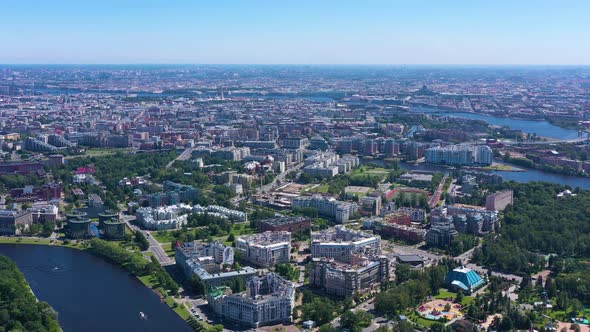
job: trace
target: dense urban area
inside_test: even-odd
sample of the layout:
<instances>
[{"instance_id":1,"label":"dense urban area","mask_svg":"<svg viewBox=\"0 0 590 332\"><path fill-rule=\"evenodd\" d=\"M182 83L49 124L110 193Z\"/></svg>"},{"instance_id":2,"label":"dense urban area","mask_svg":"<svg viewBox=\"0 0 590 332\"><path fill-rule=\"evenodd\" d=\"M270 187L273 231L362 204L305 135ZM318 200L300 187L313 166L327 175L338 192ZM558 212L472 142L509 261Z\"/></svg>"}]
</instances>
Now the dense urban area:
<instances>
[{"instance_id":1,"label":"dense urban area","mask_svg":"<svg viewBox=\"0 0 590 332\"><path fill-rule=\"evenodd\" d=\"M76 259L100 259L120 269L164 305L153 311L124 304L131 299L121 294L108 295L134 312L128 330L141 330L166 319L180 319L189 331L437 331L590 331L590 112L590 69L586 67L277 66L106 66L14 66L0 66L0 255L9 249L14 255L0 256L0 331L62 331L80 311L61 309L43 289L53 287L43 280L75 273L70 255L60 264L52 254L84 253ZM33 253L47 263L41 270L18 261L30 247L43 248ZM114 325L123 314L106 306L101 313L87 313L89 322L110 316ZM58 292L72 301L86 295L67 291L72 276ZM105 293L113 285L95 284L85 286ZM89 296L75 307L85 307L98 300ZM173 318L159 316L158 310L174 312Z\"/></svg>"}]
</instances>

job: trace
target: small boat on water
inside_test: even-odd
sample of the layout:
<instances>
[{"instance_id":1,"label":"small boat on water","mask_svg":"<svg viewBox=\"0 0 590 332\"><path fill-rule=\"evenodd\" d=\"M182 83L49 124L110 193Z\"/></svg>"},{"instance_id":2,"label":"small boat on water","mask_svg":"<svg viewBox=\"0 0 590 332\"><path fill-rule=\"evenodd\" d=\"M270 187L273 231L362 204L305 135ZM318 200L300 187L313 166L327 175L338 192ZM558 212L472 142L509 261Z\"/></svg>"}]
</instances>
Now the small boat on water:
<instances>
[{"instance_id":1,"label":"small boat on water","mask_svg":"<svg viewBox=\"0 0 590 332\"><path fill-rule=\"evenodd\" d=\"M145 313L140 311L139 313L141 318L143 319L147 319L148 318L146 314Z\"/></svg>"}]
</instances>

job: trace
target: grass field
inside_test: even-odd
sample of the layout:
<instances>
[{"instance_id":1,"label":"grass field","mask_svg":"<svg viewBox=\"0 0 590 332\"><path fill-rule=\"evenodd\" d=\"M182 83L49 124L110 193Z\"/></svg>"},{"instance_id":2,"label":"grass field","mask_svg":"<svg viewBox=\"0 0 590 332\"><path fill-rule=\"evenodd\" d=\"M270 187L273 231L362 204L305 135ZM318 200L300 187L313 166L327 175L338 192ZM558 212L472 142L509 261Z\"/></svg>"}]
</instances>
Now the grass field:
<instances>
[{"instance_id":1,"label":"grass field","mask_svg":"<svg viewBox=\"0 0 590 332\"><path fill-rule=\"evenodd\" d=\"M322 184L318 185L315 185L306 190L307 192L314 193L328 193L329 188L329 184Z\"/></svg>"},{"instance_id":2,"label":"grass field","mask_svg":"<svg viewBox=\"0 0 590 332\"><path fill-rule=\"evenodd\" d=\"M166 253L169 257L173 257L175 256L175 252L173 248L173 243L166 243L168 244L163 244L162 246Z\"/></svg>"},{"instance_id":3,"label":"grass field","mask_svg":"<svg viewBox=\"0 0 590 332\"><path fill-rule=\"evenodd\" d=\"M500 164L491 164L493 165L483 167L480 169L488 170L507 171L523 171L522 169L510 165Z\"/></svg>"},{"instance_id":4,"label":"grass field","mask_svg":"<svg viewBox=\"0 0 590 332\"><path fill-rule=\"evenodd\" d=\"M457 293L455 292L451 292L445 289L440 288L438 295L434 297L437 299L446 299L450 298L455 299L457 295ZM475 298L470 296L464 295L463 300L460 305L467 306L475 300Z\"/></svg>"},{"instance_id":5,"label":"grass field","mask_svg":"<svg viewBox=\"0 0 590 332\"><path fill-rule=\"evenodd\" d=\"M150 234L160 243L168 243L175 242L176 240L172 234L173 231L157 231L155 232L151 232Z\"/></svg>"},{"instance_id":6,"label":"grass field","mask_svg":"<svg viewBox=\"0 0 590 332\"><path fill-rule=\"evenodd\" d=\"M240 224L236 224L232 225L231 232L232 233L236 236L251 234L253 234L255 230L251 228L250 227L249 223L238 223Z\"/></svg>"},{"instance_id":7,"label":"grass field","mask_svg":"<svg viewBox=\"0 0 590 332\"><path fill-rule=\"evenodd\" d=\"M48 245L52 244L50 240L48 239L23 238L19 237L0 237L0 244L31 244L44 245ZM59 242L61 241L56 241Z\"/></svg>"},{"instance_id":8,"label":"grass field","mask_svg":"<svg viewBox=\"0 0 590 332\"><path fill-rule=\"evenodd\" d=\"M363 166L356 168L352 173L352 175L361 174L368 174L366 173L373 175L384 175L388 174L388 171L384 168L364 166Z\"/></svg>"},{"instance_id":9,"label":"grass field","mask_svg":"<svg viewBox=\"0 0 590 332\"><path fill-rule=\"evenodd\" d=\"M429 320L421 317L414 311L413 311L407 315L408 319L413 322L427 328L431 327L434 324L438 322L434 320Z\"/></svg>"}]
</instances>

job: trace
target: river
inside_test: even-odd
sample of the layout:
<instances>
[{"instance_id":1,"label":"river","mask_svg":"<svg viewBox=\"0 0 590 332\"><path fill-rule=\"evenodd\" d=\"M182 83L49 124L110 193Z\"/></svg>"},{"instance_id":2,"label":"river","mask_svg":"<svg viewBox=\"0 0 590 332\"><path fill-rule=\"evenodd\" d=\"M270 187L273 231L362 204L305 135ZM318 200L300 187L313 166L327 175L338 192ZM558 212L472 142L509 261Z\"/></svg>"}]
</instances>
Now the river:
<instances>
[{"instance_id":1,"label":"river","mask_svg":"<svg viewBox=\"0 0 590 332\"><path fill-rule=\"evenodd\" d=\"M590 177L573 176L550 173L539 170L527 168L523 168L519 166L511 165L524 170L522 171L498 171L494 170L485 172L501 175L505 181L513 181L522 183L535 182L545 182L563 185L567 185L573 188L578 187L582 189L590 190ZM444 166L431 165L427 164L416 164L404 162L400 162L400 168L407 170L428 171L449 172L448 168ZM375 159L373 160L367 160L361 159L360 161L361 165L369 163L378 165L384 167L386 166L382 160Z\"/></svg>"},{"instance_id":2,"label":"river","mask_svg":"<svg viewBox=\"0 0 590 332\"><path fill-rule=\"evenodd\" d=\"M10 257L24 274L34 293L40 300L48 302L58 313L60 324L65 332L83 331L87 332L118 331L193 331L190 327L175 313L151 290L127 272L91 254L79 250L55 246L33 245L17 245L1 244L0 254ZM140 310L148 316L146 320L140 318Z\"/></svg>"},{"instance_id":3,"label":"river","mask_svg":"<svg viewBox=\"0 0 590 332\"><path fill-rule=\"evenodd\" d=\"M544 120L537 121L531 120L522 120L502 117L498 117L471 113L447 111L442 109L423 107L412 107L413 111L432 114L451 116L484 121L491 125L504 126L521 131L525 133L536 134L544 137L567 140L578 138L578 132L575 130L563 128L552 124Z\"/></svg>"}]
</instances>

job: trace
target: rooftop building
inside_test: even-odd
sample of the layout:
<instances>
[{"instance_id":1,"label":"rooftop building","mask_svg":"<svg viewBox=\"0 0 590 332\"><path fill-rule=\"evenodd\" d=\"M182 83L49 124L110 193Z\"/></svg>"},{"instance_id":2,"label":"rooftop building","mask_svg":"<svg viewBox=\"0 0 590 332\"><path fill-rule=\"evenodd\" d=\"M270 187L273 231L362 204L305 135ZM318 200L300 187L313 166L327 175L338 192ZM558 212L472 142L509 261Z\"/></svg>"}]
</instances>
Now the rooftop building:
<instances>
[{"instance_id":1,"label":"rooftop building","mask_svg":"<svg viewBox=\"0 0 590 332\"><path fill-rule=\"evenodd\" d=\"M209 243L194 242L187 242L183 244L178 243L175 247L175 256L176 264L183 272L188 279L195 275L203 281L208 287L221 285L236 278L244 280L256 274L256 269L249 267L245 267L239 270L231 270L226 267L234 263L234 249L217 241Z\"/></svg>"},{"instance_id":2,"label":"rooftop building","mask_svg":"<svg viewBox=\"0 0 590 332\"><path fill-rule=\"evenodd\" d=\"M281 324L289 324L292 320L292 314L295 304L295 286L290 282L273 273L262 276L255 276L248 279L246 292L237 294L231 294L231 291L226 287L212 289L208 295L208 302L213 311L223 318L232 321L255 328L266 325Z\"/></svg>"},{"instance_id":3,"label":"rooftop building","mask_svg":"<svg viewBox=\"0 0 590 332\"><path fill-rule=\"evenodd\" d=\"M306 217L298 216L294 217L280 217L258 221L257 224L258 231L262 232L269 231L286 231L292 234L303 231L309 231L311 228L311 219Z\"/></svg>"},{"instance_id":4,"label":"rooftop building","mask_svg":"<svg viewBox=\"0 0 590 332\"><path fill-rule=\"evenodd\" d=\"M313 258L310 270L310 283L312 287L317 287L321 288L328 294L342 298L351 297L358 293L365 293L379 286L381 282L389 280L390 263L388 258L384 256L377 256L369 257L357 256L352 258L352 263L346 264L336 261L332 258Z\"/></svg>"},{"instance_id":5,"label":"rooftop building","mask_svg":"<svg viewBox=\"0 0 590 332\"><path fill-rule=\"evenodd\" d=\"M354 253L362 253L376 255L381 254L381 241L380 237L361 231L352 230L340 225L327 230L312 233L311 238L311 254L313 258L319 258L324 257L333 258L341 262L350 262Z\"/></svg>"},{"instance_id":6,"label":"rooftop building","mask_svg":"<svg viewBox=\"0 0 590 332\"><path fill-rule=\"evenodd\" d=\"M292 209L294 210L308 208L313 208L317 209L319 214L322 215L333 218L337 223L344 223L349 220L353 213L358 210L358 204L351 202L347 202L339 201L333 198L326 198L319 195L315 195L310 197L297 197L292 199Z\"/></svg>"},{"instance_id":7,"label":"rooftop building","mask_svg":"<svg viewBox=\"0 0 590 332\"><path fill-rule=\"evenodd\" d=\"M452 145L443 147L440 146L427 149L426 152L426 161L431 163L438 164L454 165L458 166L478 164L483 165L491 165L493 158L491 148L485 145Z\"/></svg>"},{"instance_id":8,"label":"rooftop building","mask_svg":"<svg viewBox=\"0 0 590 332\"><path fill-rule=\"evenodd\" d=\"M145 229L154 230L175 229L179 228L187 223L187 214L191 211L191 207L184 204L176 205L155 208L147 207L141 207L137 209L136 214L138 224Z\"/></svg>"},{"instance_id":9,"label":"rooftop building","mask_svg":"<svg viewBox=\"0 0 590 332\"><path fill-rule=\"evenodd\" d=\"M0 235L20 235L24 231L28 229L32 225L33 221L33 217L32 212L28 211L4 210L0 210Z\"/></svg>"},{"instance_id":10,"label":"rooftop building","mask_svg":"<svg viewBox=\"0 0 590 332\"><path fill-rule=\"evenodd\" d=\"M471 269L463 267L458 267L448 273L446 279L447 286L452 289L456 290L460 290L470 294L475 290L479 288L485 284L485 280L480 277L476 272Z\"/></svg>"},{"instance_id":11,"label":"rooftop building","mask_svg":"<svg viewBox=\"0 0 590 332\"><path fill-rule=\"evenodd\" d=\"M264 267L268 267L273 266L279 263L288 263L290 259L291 243L291 233L283 231L274 232L268 231L266 232L260 233L247 236L243 236L236 239L236 250L242 253L243 259L257 266Z\"/></svg>"}]
</instances>

